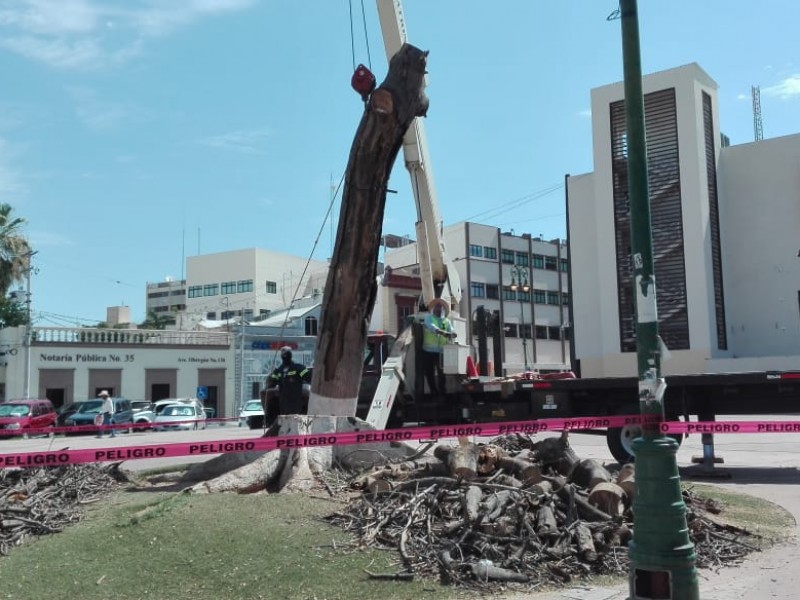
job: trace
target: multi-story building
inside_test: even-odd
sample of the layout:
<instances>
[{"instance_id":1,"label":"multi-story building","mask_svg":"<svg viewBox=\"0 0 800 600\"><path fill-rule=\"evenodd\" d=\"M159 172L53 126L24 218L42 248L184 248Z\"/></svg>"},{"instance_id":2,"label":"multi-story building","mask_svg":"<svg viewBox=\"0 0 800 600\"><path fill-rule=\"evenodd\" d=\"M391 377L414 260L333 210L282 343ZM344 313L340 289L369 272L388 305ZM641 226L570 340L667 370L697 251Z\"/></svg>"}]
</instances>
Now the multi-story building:
<instances>
[{"instance_id":1,"label":"multi-story building","mask_svg":"<svg viewBox=\"0 0 800 600\"><path fill-rule=\"evenodd\" d=\"M797 369L800 344L800 252L800 207L799 196L800 134L732 146L720 133L717 83L695 63L652 74L643 79L652 239L659 333L671 356L662 365L666 374ZM623 82L592 89L594 172L568 178L568 212L571 242L575 347L582 376L632 376L637 373L633 286L630 250L630 215L627 184L627 146Z\"/></svg>"},{"instance_id":2,"label":"multi-story building","mask_svg":"<svg viewBox=\"0 0 800 600\"><path fill-rule=\"evenodd\" d=\"M476 223L462 222L444 228L444 240L448 254L461 280L462 294L459 313L467 320L468 344L475 344L474 312L480 306L499 315L503 339L503 357L490 357L493 362L499 361L509 374L527 368L544 372L569 368L570 359L569 338L569 305L568 256L566 240L545 240L526 234L516 235L511 231L503 232L498 228ZM414 269L418 263L416 243L385 252L385 260L390 276L387 281L392 297L384 299L384 321L390 331L407 315L415 310L420 288L414 280Z\"/></svg>"},{"instance_id":3,"label":"multi-story building","mask_svg":"<svg viewBox=\"0 0 800 600\"><path fill-rule=\"evenodd\" d=\"M257 248L246 249L187 257L187 292L184 328L202 319L225 320L242 315L246 321L265 317L271 311L291 305L294 299L309 295L324 288L328 270L328 263Z\"/></svg>"},{"instance_id":4,"label":"multi-story building","mask_svg":"<svg viewBox=\"0 0 800 600\"><path fill-rule=\"evenodd\" d=\"M157 317L166 319L169 324L175 324L178 313L186 309L186 302L187 292L185 279L179 280L175 280L168 277L165 281L154 283L147 283L146 298L146 315L155 314Z\"/></svg>"}]
</instances>

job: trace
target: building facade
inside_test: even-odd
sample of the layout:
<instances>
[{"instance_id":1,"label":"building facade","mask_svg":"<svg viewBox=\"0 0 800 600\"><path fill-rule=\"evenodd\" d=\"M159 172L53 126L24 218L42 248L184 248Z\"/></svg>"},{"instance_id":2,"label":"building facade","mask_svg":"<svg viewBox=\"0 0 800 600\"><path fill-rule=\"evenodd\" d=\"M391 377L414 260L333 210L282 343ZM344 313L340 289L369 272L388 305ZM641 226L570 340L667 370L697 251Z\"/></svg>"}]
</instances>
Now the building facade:
<instances>
[{"instance_id":1,"label":"building facade","mask_svg":"<svg viewBox=\"0 0 800 600\"><path fill-rule=\"evenodd\" d=\"M800 241L800 204L797 193L800 188L800 134L730 147L720 133L717 83L695 63L643 77L653 249L659 330L671 357L662 364L665 374L797 369L800 350ZM583 377L637 375L634 330L634 288L631 276L629 209L627 191L627 155L623 82L591 90L594 172L568 178L568 218L572 260L572 293L576 365Z\"/></svg>"},{"instance_id":2,"label":"building facade","mask_svg":"<svg viewBox=\"0 0 800 600\"><path fill-rule=\"evenodd\" d=\"M146 290L146 316L150 317L151 313L164 320L171 325L175 324L179 313L186 310L187 288L185 279L179 280L168 278L164 281L155 283L147 283Z\"/></svg>"},{"instance_id":3,"label":"building facade","mask_svg":"<svg viewBox=\"0 0 800 600\"><path fill-rule=\"evenodd\" d=\"M498 314L502 325L503 357L490 356L492 362L500 362L507 373L522 371L527 368L544 372L566 370L570 365L569 264L568 248L565 240L543 240L527 234L518 235L482 224L462 222L444 228L444 244L461 281L462 295L459 313L467 320L468 344L476 345L474 315L479 306ZM384 298L386 322L392 325L415 310L419 287L413 283L418 258L416 243L385 252L386 269L393 275L389 282L397 287L390 298ZM401 278L405 278L405 286L401 288ZM489 347L493 346L491 337Z\"/></svg>"},{"instance_id":4,"label":"building facade","mask_svg":"<svg viewBox=\"0 0 800 600\"><path fill-rule=\"evenodd\" d=\"M37 327L31 329L31 342L27 344L25 326L0 330L0 348L4 349L4 361L0 365L0 383L4 399L34 397L50 399L57 408L77 400L96 397L100 390L131 399L155 400L173 397L195 397L199 386L207 389L205 404L221 416L232 416L235 408L234 354L231 333L223 332Z\"/></svg>"},{"instance_id":5,"label":"building facade","mask_svg":"<svg viewBox=\"0 0 800 600\"><path fill-rule=\"evenodd\" d=\"M310 295L313 290L324 290L328 269L328 263L256 248L187 257L187 273L186 282L187 290L186 307L183 326L203 319L226 320L236 316L242 316L248 321L264 317L271 311L288 306L297 298Z\"/></svg>"}]
</instances>

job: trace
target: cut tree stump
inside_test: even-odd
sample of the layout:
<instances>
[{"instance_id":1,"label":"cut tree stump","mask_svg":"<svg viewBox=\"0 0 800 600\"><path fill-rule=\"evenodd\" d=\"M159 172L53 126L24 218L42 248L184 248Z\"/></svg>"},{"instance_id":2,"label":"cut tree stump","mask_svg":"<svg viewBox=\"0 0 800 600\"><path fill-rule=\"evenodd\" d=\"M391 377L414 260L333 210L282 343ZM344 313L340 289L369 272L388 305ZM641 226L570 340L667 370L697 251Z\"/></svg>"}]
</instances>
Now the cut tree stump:
<instances>
[{"instance_id":1,"label":"cut tree stump","mask_svg":"<svg viewBox=\"0 0 800 600\"><path fill-rule=\"evenodd\" d=\"M250 453L245 455L225 454L194 466L182 477L182 483L195 484L187 490L196 493L235 492L242 493L292 491L305 491L317 485L317 477L331 467L334 462L350 469L365 469L394 462L399 464L416 453L416 448L407 444L392 442L333 446L311 446ZM268 433L272 435L302 435L375 430L372 426L358 419L332 416L281 415Z\"/></svg>"}]
</instances>

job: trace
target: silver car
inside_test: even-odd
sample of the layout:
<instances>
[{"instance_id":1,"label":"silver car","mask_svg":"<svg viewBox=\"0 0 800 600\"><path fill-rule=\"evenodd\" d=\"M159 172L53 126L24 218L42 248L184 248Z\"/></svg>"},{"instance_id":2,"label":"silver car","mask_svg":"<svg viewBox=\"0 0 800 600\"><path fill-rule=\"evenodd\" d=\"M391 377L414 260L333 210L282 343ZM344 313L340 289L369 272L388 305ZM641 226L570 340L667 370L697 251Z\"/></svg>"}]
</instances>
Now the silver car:
<instances>
[{"instance_id":1,"label":"silver car","mask_svg":"<svg viewBox=\"0 0 800 600\"><path fill-rule=\"evenodd\" d=\"M199 403L179 403L167 404L155 417L153 425L154 429L158 431L183 429L188 430L206 429L206 414L202 407Z\"/></svg>"}]
</instances>

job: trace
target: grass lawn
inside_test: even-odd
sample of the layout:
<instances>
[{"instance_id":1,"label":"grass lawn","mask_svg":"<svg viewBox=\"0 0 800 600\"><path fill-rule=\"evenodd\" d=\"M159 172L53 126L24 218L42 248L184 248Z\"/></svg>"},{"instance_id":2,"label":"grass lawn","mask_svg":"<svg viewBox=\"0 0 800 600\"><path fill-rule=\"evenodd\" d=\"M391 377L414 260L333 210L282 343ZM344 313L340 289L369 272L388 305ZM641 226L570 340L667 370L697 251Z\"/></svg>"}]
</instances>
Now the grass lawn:
<instances>
[{"instance_id":1,"label":"grass lawn","mask_svg":"<svg viewBox=\"0 0 800 600\"><path fill-rule=\"evenodd\" d=\"M46 537L13 550L9 556L0 558L0 600L147 599L183 600L292 599L302 600L423 599L446 599L476 597L431 581L398 582L369 580L365 569L378 574L399 572L395 552L353 549L346 534L318 519L338 509L339 502L314 494L242 495L223 494L195 496L150 490L146 491L122 491L90 509L87 519L59 534ZM785 510L766 501L705 486L689 484L694 491L723 501L726 511L714 519L753 530L768 539L780 539L795 521Z\"/></svg>"}]
</instances>

